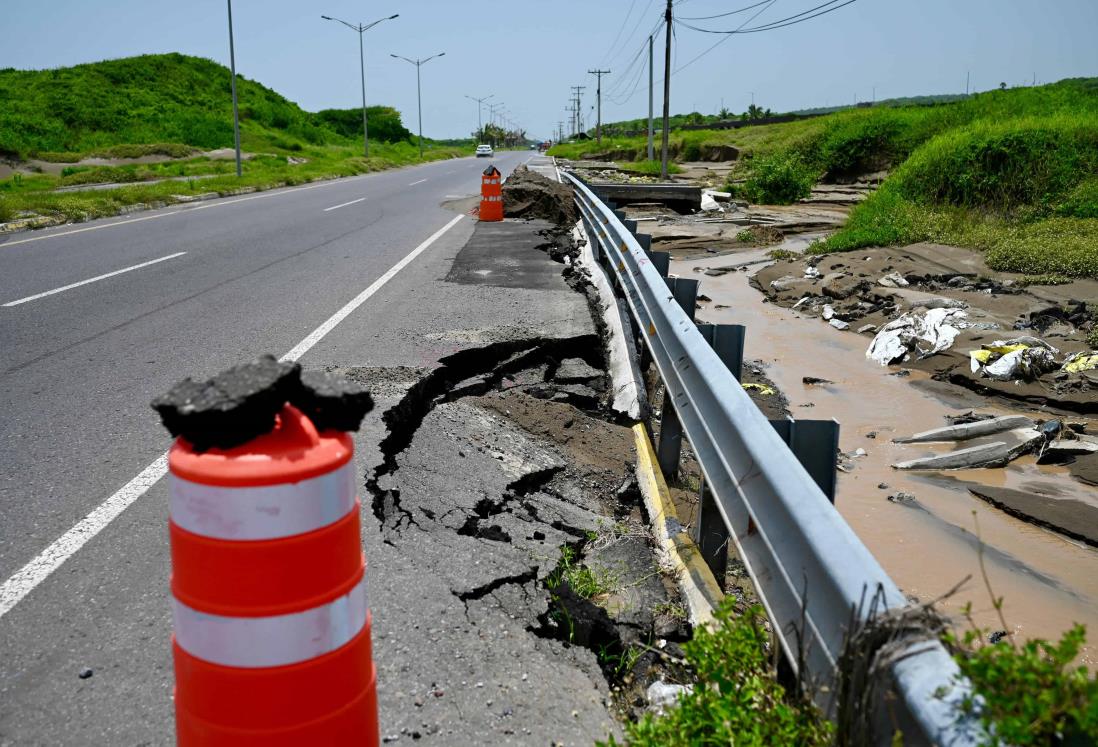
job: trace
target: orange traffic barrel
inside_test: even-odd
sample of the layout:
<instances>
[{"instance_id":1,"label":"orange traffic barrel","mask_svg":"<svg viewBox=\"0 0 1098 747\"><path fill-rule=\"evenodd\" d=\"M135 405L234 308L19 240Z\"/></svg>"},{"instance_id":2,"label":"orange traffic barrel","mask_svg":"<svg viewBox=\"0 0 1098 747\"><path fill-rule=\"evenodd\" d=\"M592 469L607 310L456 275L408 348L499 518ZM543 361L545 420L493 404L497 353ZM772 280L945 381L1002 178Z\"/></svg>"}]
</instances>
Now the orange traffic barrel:
<instances>
[{"instance_id":1,"label":"orange traffic barrel","mask_svg":"<svg viewBox=\"0 0 1098 747\"><path fill-rule=\"evenodd\" d=\"M181 745L230 745L379 744L375 669L371 649L371 619L367 602L352 440L346 432L320 429L293 404L283 404L275 417L273 430L229 448L198 449L182 435L170 450L170 525L177 741Z\"/></svg>"},{"instance_id":2,"label":"orange traffic barrel","mask_svg":"<svg viewBox=\"0 0 1098 747\"><path fill-rule=\"evenodd\" d=\"M489 166L482 174L482 198L479 213L479 221L503 221L502 182L501 172L493 166Z\"/></svg>"}]
</instances>

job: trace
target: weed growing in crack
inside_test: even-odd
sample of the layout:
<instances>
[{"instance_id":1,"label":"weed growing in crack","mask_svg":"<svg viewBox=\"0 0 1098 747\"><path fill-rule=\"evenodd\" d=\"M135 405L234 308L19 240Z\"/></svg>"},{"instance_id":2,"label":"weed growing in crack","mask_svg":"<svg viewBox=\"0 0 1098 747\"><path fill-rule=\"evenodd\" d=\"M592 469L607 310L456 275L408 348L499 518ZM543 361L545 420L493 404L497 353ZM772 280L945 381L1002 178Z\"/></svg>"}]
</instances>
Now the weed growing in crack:
<instances>
[{"instance_id":1,"label":"weed growing in crack","mask_svg":"<svg viewBox=\"0 0 1098 747\"><path fill-rule=\"evenodd\" d=\"M770 635L762 608L755 605L737 617L732 601L726 599L715 613L715 626L697 629L693 640L683 645L688 663L696 672L699 683L693 690L680 696L678 705L661 716L646 714L640 721L624 725L627 743L636 747L712 744L734 744L740 747L772 745L794 745L821 746L831 744L833 728L814 704L789 693L775 680L771 667ZM621 744L612 738L601 745L608 747Z\"/></svg>"},{"instance_id":2,"label":"weed growing in crack","mask_svg":"<svg viewBox=\"0 0 1098 747\"><path fill-rule=\"evenodd\" d=\"M565 582L576 595L589 600L611 593L615 590L618 580L617 575L607 570L593 569L583 565L578 560L577 550L569 546L564 546L561 551L561 561L546 579L546 587L552 592L557 589Z\"/></svg>"}]
</instances>

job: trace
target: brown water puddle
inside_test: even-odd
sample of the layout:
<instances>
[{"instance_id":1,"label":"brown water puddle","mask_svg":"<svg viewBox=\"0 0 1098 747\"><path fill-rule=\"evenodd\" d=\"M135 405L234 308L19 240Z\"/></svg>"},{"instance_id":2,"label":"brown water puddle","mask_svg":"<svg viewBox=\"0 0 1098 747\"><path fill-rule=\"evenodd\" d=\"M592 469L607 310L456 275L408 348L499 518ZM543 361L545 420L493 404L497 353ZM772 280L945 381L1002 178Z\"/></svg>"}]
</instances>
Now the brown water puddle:
<instances>
[{"instance_id":1,"label":"brown water puddle","mask_svg":"<svg viewBox=\"0 0 1098 747\"><path fill-rule=\"evenodd\" d=\"M899 472L890 464L951 448L944 444L893 445L892 438L946 425L943 415L976 407L982 412L1008 412L968 392L948 393L917 370L908 378L896 377L863 356L870 338L839 330L763 300L763 296L748 285L749 272L734 272L718 277L701 276L694 268L721 267L764 257L765 249L731 256L673 261L671 273L702 280L701 292L714 300L697 311L698 320L716 323L740 323L748 326L744 359L766 362L768 375L787 397L795 419L837 419L841 424L841 449L848 453L862 447L868 455L854 460L854 471L839 474L837 508L902 590L925 601L944 593L969 574L973 577L959 593L940 606L959 621L961 608L970 600L977 624L995 629L1002 628L981 578L975 533L977 518L987 572L995 595L1004 597L1005 620L1019 638L1056 638L1074 622L1086 623L1091 631L1098 630L1098 551L1007 515L970 494L958 480L1022 489L1039 482L1045 492L1098 504L1096 492L1069 477L1065 468L1036 466L1031 458L1017 460L1006 468L932 473ZM889 502L886 497L902 490L916 495L915 506ZM802 375L832 380L834 385L805 386ZM1098 658L1098 647L1090 645L1080 659L1088 664Z\"/></svg>"}]
</instances>

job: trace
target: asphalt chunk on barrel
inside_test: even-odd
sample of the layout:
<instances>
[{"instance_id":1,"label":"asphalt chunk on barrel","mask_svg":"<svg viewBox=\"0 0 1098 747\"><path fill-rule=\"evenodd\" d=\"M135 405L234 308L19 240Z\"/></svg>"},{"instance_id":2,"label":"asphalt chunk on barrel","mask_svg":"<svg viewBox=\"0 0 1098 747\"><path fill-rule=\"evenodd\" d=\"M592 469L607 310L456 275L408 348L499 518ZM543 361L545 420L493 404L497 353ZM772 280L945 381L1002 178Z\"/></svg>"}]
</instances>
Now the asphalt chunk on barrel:
<instances>
[{"instance_id":1,"label":"asphalt chunk on barrel","mask_svg":"<svg viewBox=\"0 0 1098 747\"><path fill-rule=\"evenodd\" d=\"M365 415L373 409L374 402L369 392L359 384L334 374L322 371L308 371L301 375L301 387L290 399L291 403L311 419L318 430L357 431Z\"/></svg>"},{"instance_id":2,"label":"asphalt chunk on barrel","mask_svg":"<svg viewBox=\"0 0 1098 747\"><path fill-rule=\"evenodd\" d=\"M302 389L300 366L296 363L281 362L270 355L265 355L254 361L233 367L204 382L185 379L151 403L171 435L184 438L199 452L215 448L226 449L243 444L260 435L270 432L275 427L275 417L286 402L294 400Z\"/></svg>"}]
</instances>

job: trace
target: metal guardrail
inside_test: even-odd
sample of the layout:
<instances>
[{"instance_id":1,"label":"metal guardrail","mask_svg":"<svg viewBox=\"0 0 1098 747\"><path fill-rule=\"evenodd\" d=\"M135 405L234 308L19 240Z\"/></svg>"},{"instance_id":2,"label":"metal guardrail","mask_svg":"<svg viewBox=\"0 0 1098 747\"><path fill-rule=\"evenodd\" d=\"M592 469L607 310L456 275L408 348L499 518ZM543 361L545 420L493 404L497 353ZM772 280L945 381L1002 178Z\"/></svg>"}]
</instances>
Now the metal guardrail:
<instances>
[{"instance_id":1,"label":"metal guardrail","mask_svg":"<svg viewBox=\"0 0 1098 747\"><path fill-rule=\"evenodd\" d=\"M575 198L597 259L602 253L613 271L666 388L665 403L673 403L673 410L700 464L709 496L757 589L790 667L806 681L828 686L817 692L816 701L831 715L836 711L835 685L837 666L851 621L869 616L873 597L878 611L903 609L908 601L833 506L786 443L749 397L682 307L645 248L613 212L576 177L564 171L564 176L574 187ZM886 743L894 728L902 729L906 744L973 745L983 733L974 719L962 717L959 705L971 688L939 641L923 639L902 645L890 664L895 701L878 706L876 719L889 733L880 737Z\"/></svg>"}]
</instances>

